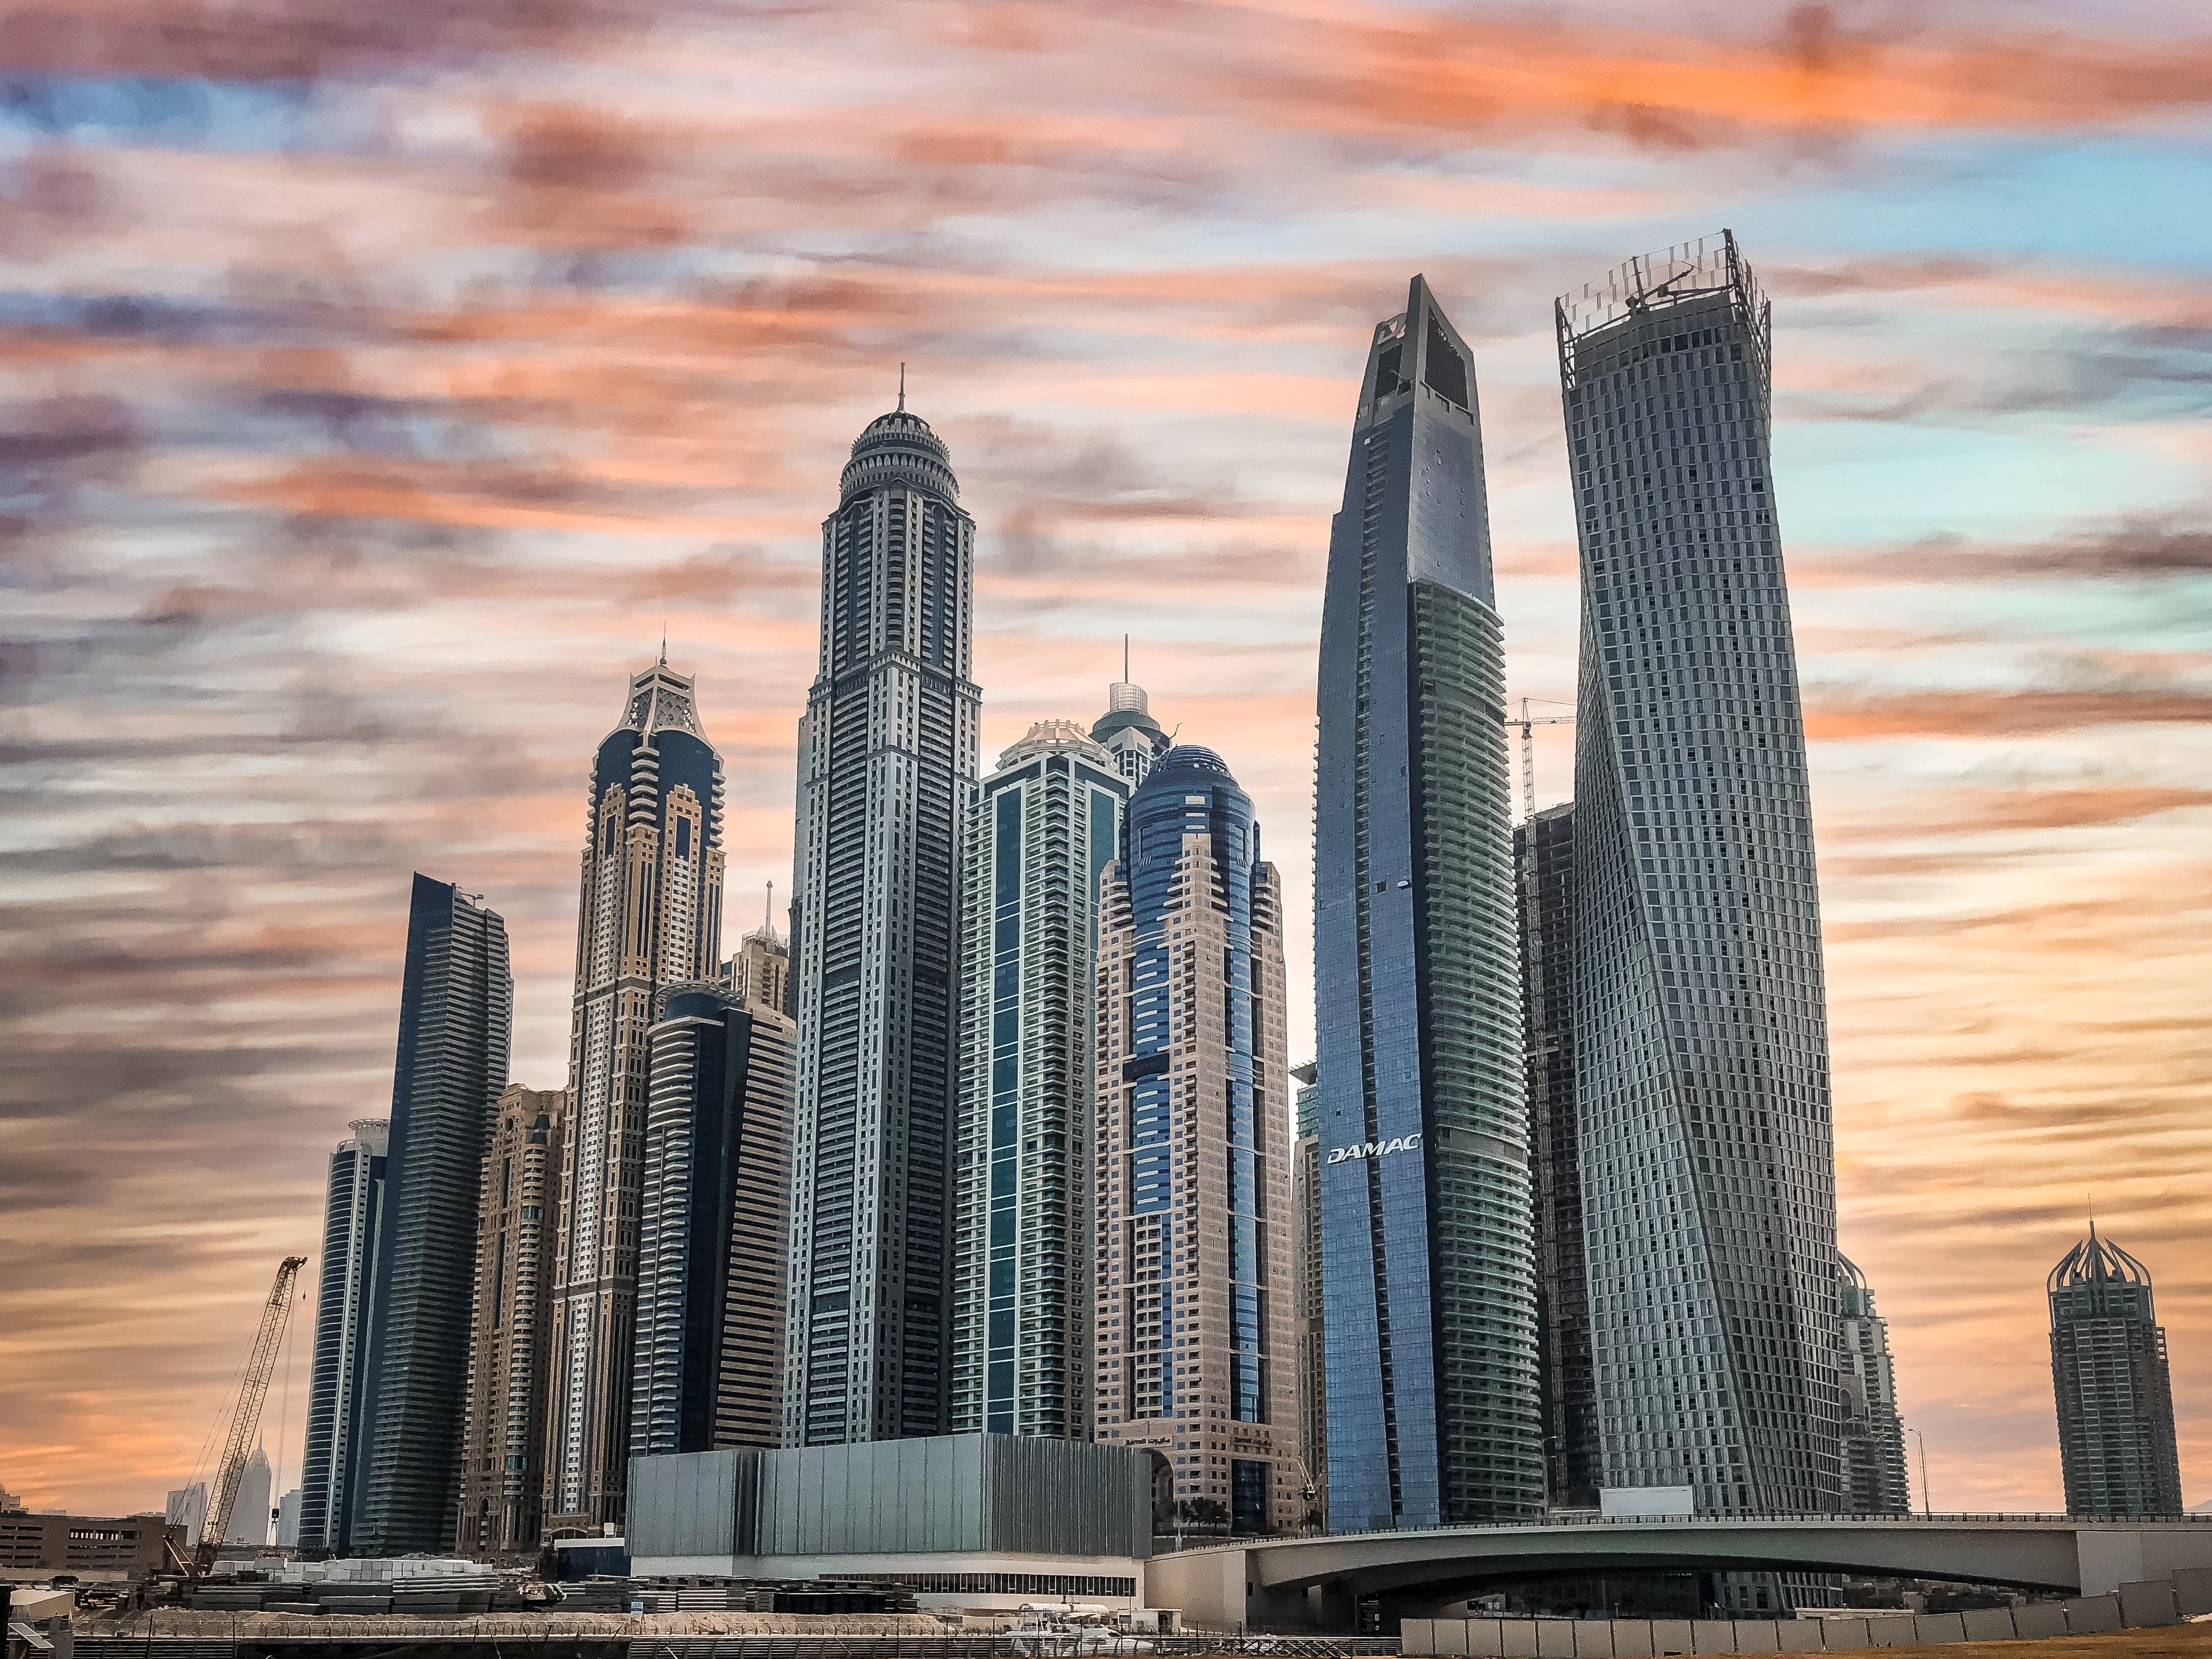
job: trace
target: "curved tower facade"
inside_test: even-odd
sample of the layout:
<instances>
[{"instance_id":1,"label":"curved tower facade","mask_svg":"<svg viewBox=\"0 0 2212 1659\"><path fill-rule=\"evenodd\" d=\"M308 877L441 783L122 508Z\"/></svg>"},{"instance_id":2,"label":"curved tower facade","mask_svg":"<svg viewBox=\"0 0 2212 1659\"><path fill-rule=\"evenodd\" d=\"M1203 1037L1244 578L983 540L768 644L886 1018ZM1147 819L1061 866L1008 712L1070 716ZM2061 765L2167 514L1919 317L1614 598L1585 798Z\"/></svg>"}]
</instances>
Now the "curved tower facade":
<instances>
[{"instance_id":1,"label":"curved tower facade","mask_svg":"<svg viewBox=\"0 0 2212 1659\"><path fill-rule=\"evenodd\" d=\"M2067 1513L2082 1516L2179 1514L2184 1510L2165 1330L2157 1323L2150 1274L2141 1261L2097 1234L2093 1223L2088 1237L2072 1248L2047 1278L2052 1364Z\"/></svg>"},{"instance_id":2,"label":"curved tower facade","mask_svg":"<svg viewBox=\"0 0 2212 1659\"><path fill-rule=\"evenodd\" d=\"M672 672L664 660L633 678L623 720L599 746L592 773L582 868L568 1117L562 1163L569 1198L558 1243L544 1510L547 1527L599 1528L623 1517L649 1066L647 1038L661 991L670 984L712 979L718 970L724 864L722 767L699 721L691 678Z\"/></svg>"},{"instance_id":3,"label":"curved tower facade","mask_svg":"<svg viewBox=\"0 0 2212 1659\"><path fill-rule=\"evenodd\" d=\"M1294 1341L1291 1079L1286 1058L1280 878L1262 859L1250 801L1212 750L1182 744L1161 756L1129 804L1127 850L1103 881L1097 970L1094 1439L1152 1454L1155 1473L1155 1522L1248 1534L1294 1525L1305 1510Z\"/></svg>"},{"instance_id":4,"label":"curved tower facade","mask_svg":"<svg viewBox=\"0 0 2212 1659\"><path fill-rule=\"evenodd\" d=\"M1699 1512L1833 1513L1842 1502L1835 1195L1822 948L1802 721L1769 452L1770 313L1749 269L1728 236L1635 260L1558 305L1564 410L1578 514L1582 611L1574 816L1573 1066L1603 1486L1693 1487ZM1755 1613L1766 1589L1754 1585L1731 1606Z\"/></svg>"},{"instance_id":5,"label":"curved tower facade","mask_svg":"<svg viewBox=\"0 0 2212 1659\"><path fill-rule=\"evenodd\" d=\"M1541 1512L1546 1490L1502 643L1494 595L1472 356L1419 276L1403 313L1376 329L1358 404L1343 504L1333 524L1321 647L1315 900L1321 1209L1330 1528L1354 1532L1524 1518Z\"/></svg>"},{"instance_id":6,"label":"curved tower facade","mask_svg":"<svg viewBox=\"0 0 2212 1659\"><path fill-rule=\"evenodd\" d=\"M1903 1516L1911 1513L1910 1486L1887 1322L1876 1311L1875 1296L1863 1272L1847 1258L1838 1255L1844 1401L1842 1438L1844 1510L1850 1514Z\"/></svg>"},{"instance_id":7,"label":"curved tower facade","mask_svg":"<svg viewBox=\"0 0 2212 1659\"><path fill-rule=\"evenodd\" d=\"M823 522L819 667L799 735L796 884L798 1061L784 1432L787 1444L813 1445L941 1434L947 1422L951 1200L949 1152L954 1115L960 849L965 810L976 781L980 692L969 678L974 522L961 507L947 448L924 422L902 409L874 420L853 446L836 510Z\"/></svg>"}]
</instances>

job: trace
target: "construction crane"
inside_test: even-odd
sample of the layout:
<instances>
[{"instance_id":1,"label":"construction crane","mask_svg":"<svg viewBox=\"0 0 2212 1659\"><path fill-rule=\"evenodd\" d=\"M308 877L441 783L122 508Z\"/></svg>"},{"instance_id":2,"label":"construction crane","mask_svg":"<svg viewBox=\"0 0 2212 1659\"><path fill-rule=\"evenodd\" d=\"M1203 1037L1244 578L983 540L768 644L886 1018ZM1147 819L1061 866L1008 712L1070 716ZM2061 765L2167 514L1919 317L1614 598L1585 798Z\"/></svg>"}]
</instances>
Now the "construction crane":
<instances>
[{"instance_id":1,"label":"construction crane","mask_svg":"<svg viewBox=\"0 0 2212 1659\"><path fill-rule=\"evenodd\" d=\"M1506 726L1518 729L1520 736L1521 778L1524 821L1532 821L1535 814L1533 726L1573 723L1576 717L1573 714L1555 716L1532 717L1528 710L1532 701L1554 701L1522 697L1521 719L1504 720Z\"/></svg>"},{"instance_id":2,"label":"construction crane","mask_svg":"<svg viewBox=\"0 0 2212 1659\"><path fill-rule=\"evenodd\" d=\"M296 1276L307 1260L304 1255L283 1258L263 1310L254 1343L240 1377L237 1397L191 1571L191 1578L204 1577L213 1566L235 1504L280 1346L290 1316Z\"/></svg>"}]
</instances>

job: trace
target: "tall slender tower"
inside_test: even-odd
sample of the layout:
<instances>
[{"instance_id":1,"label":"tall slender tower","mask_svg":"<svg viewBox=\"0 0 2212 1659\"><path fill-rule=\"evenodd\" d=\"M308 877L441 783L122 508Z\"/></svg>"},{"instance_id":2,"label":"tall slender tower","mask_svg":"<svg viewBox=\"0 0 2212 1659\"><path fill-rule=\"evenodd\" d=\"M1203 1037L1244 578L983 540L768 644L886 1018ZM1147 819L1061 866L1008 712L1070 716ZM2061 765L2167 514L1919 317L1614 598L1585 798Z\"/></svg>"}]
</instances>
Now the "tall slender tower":
<instances>
[{"instance_id":1,"label":"tall slender tower","mask_svg":"<svg viewBox=\"0 0 2212 1659\"><path fill-rule=\"evenodd\" d=\"M1291 1068L1297 1086L1294 1098L1295 1133L1291 1189L1295 1232L1293 1305L1301 1451L1311 1499L1301 1524L1321 1525L1327 1515L1327 1457L1326 1381L1319 1183L1320 1148L1317 1133L1320 1105L1316 1066L1310 1062Z\"/></svg>"},{"instance_id":2,"label":"tall slender tower","mask_svg":"<svg viewBox=\"0 0 2212 1659\"><path fill-rule=\"evenodd\" d=\"M363 1118L350 1124L350 1134L332 1152L328 1178L307 1417L304 1437L297 1545L305 1559L317 1559L349 1552L361 1459L362 1387L368 1354L376 1249L386 1182L389 1121Z\"/></svg>"},{"instance_id":3,"label":"tall slender tower","mask_svg":"<svg viewBox=\"0 0 2212 1659\"><path fill-rule=\"evenodd\" d=\"M1689 1486L1702 1512L1832 1513L1841 1501L1833 1159L1822 957L1803 732L1768 451L1770 310L1728 234L1633 261L1558 305L1559 345L1582 560L1582 641L1575 792L1575 1079L1604 1485Z\"/></svg>"},{"instance_id":4,"label":"tall slender tower","mask_svg":"<svg viewBox=\"0 0 2212 1659\"><path fill-rule=\"evenodd\" d=\"M2166 1334L2156 1320L2151 1276L2141 1261L2097 1234L2093 1222L2087 1239L2072 1247L2047 1279L2053 1373L2067 1513L2080 1516L2180 1514L2183 1507Z\"/></svg>"},{"instance_id":5,"label":"tall slender tower","mask_svg":"<svg viewBox=\"0 0 2212 1659\"><path fill-rule=\"evenodd\" d=\"M1844 1401L1842 1437L1844 1510L1853 1515L1909 1515L1911 1499L1887 1322L1877 1312L1873 1291L1863 1271L1839 1253L1838 1259Z\"/></svg>"},{"instance_id":6,"label":"tall slender tower","mask_svg":"<svg viewBox=\"0 0 2212 1659\"><path fill-rule=\"evenodd\" d=\"M1515 837L1522 908L1522 959L1527 1021L1525 1065L1529 1104L1547 1459L1552 1508L1592 1509L1598 1505L1600 1458L1583 1228L1579 1128L1574 1094L1573 863L1574 809L1571 803L1545 810L1516 829Z\"/></svg>"},{"instance_id":7,"label":"tall slender tower","mask_svg":"<svg viewBox=\"0 0 2212 1659\"><path fill-rule=\"evenodd\" d=\"M1359 398L1342 507L1333 524L1321 647L1315 902L1329 1525L1347 1532L1506 1520L1539 1514L1545 1495L1522 1028L1501 635L1493 589L1480 428L1471 355L1419 276L1404 313L1376 329Z\"/></svg>"},{"instance_id":8,"label":"tall slender tower","mask_svg":"<svg viewBox=\"0 0 2212 1659\"><path fill-rule=\"evenodd\" d=\"M386 1194L380 1221L367 1364L360 1493L352 1545L367 1556L438 1552L451 1546L457 1520L481 1166L500 1095L507 1083L513 995L505 921L476 896L417 873L414 878L398 1030Z\"/></svg>"},{"instance_id":9,"label":"tall slender tower","mask_svg":"<svg viewBox=\"0 0 2212 1659\"><path fill-rule=\"evenodd\" d=\"M701 725L691 678L673 672L664 659L633 678L623 721L600 744L592 769L583 852L570 1063L570 1108L562 1153L566 1200L557 1255L552 1392L544 1462L546 1525L598 1528L623 1517L649 1061L648 1033L665 986L708 979L718 971L724 865L722 767Z\"/></svg>"},{"instance_id":10,"label":"tall slender tower","mask_svg":"<svg viewBox=\"0 0 2212 1659\"><path fill-rule=\"evenodd\" d=\"M1100 874L1120 855L1121 822L1130 788L1110 754L1070 721L1041 721L1003 754L969 819L963 903L962 1089L956 1152L952 1430L1086 1438L1090 1426L1093 970Z\"/></svg>"},{"instance_id":11,"label":"tall slender tower","mask_svg":"<svg viewBox=\"0 0 2212 1659\"><path fill-rule=\"evenodd\" d=\"M271 1518L270 1493L272 1473L265 1450L258 1446L249 1456L233 1505L231 1520L225 1532L225 1543L259 1547L268 1543Z\"/></svg>"},{"instance_id":12,"label":"tall slender tower","mask_svg":"<svg viewBox=\"0 0 2212 1659\"><path fill-rule=\"evenodd\" d=\"M649 1032L653 1079L644 1155L642 1219L629 1447L633 1457L779 1443L785 1310L793 1023L768 1002L740 1003L716 986L678 985L663 994L661 1017Z\"/></svg>"},{"instance_id":13,"label":"tall slender tower","mask_svg":"<svg viewBox=\"0 0 2212 1659\"><path fill-rule=\"evenodd\" d=\"M1281 890L1278 872L1262 860L1250 801L1216 754L1186 744L1161 756L1129 804L1127 850L1102 883L1094 1067L1099 1177L1096 1194L1094 1438L1151 1455L1157 1500L1171 1493L1181 1520L1243 1534L1294 1526L1304 1511L1293 1330L1291 1079L1285 1048Z\"/></svg>"},{"instance_id":14,"label":"tall slender tower","mask_svg":"<svg viewBox=\"0 0 2212 1659\"><path fill-rule=\"evenodd\" d=\"M902 405L872 422L853 446L836 510L823 522L819 670L800 728L796 844L799 1051L784 1440L791 1445L838 1443L942 1433L948 1418L951 1194L950 1142L955 1107L959 859L964 811L976 781L980 692L969 678L974 522L960 507L947 447Z\"/></svg>"},{"instance_id":15,"label":"tall slender tower","mask_svg":"<svg viewBox=\"0 0 2212 1659\"><path fill-rule=\"evenodd\" d=\"M539 1466L547 1407L555 1243L560 1235L561 1163L569 1101L565 1091L535 1091L511 1084L501 1097L481 1176L476 1273L457 1543L460 1552L507 1553L534 1548L541 1540L544 1478Z\"/></svg>"}]
</instances>

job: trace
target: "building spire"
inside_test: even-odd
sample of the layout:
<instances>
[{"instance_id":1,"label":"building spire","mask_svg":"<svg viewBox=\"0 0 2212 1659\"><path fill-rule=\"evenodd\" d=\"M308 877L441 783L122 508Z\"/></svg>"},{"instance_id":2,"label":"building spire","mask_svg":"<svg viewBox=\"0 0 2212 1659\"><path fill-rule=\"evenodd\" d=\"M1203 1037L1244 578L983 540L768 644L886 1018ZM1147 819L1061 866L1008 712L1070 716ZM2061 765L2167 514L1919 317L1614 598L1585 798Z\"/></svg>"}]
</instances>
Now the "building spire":
<instances>
[{"instance_id":1,"label":"building spire","mask_svg":"<svg viewBox=\"0 0 2212 1659\"><path fill-rule=\"evenodd\" d=\"M904 412L905 404L905 378L906 364L902 361L899 367L899 384L897 406L897 412Z\"/></svg>"},{"instance_id":2,"label":"building spire","mask_svg":"<svg viewBox=\"0 0 2212 1659\"><path fill-rule=\"evenodd\" d=\"M772 930L773 898L774 883L772 878L766 883L766 897L764 902L763 925L764 930Z\"/></svg>"},{"instance_id":3,"label":"building spire","mask_svg":"<svg viewBox=\"0 0 2212 1659\"><path fill-rule=\"evenodd\" d=\"M666 650L667 636L666 621L664 619L659 660L659 665L665 668L667 664Z\"/></svg>"},{"instance_id":4,"label":"building spire","mask_svg":"<svg viewBox=\"0 0 2212 1659\"><path fill-rule=\"evenodd\" d=\"M1124 638L1124 672L1121 681L1127 683L1130 679L1129 665L1130 653L1130 635L1125 632Z\"/></svg>"}]
</instances>

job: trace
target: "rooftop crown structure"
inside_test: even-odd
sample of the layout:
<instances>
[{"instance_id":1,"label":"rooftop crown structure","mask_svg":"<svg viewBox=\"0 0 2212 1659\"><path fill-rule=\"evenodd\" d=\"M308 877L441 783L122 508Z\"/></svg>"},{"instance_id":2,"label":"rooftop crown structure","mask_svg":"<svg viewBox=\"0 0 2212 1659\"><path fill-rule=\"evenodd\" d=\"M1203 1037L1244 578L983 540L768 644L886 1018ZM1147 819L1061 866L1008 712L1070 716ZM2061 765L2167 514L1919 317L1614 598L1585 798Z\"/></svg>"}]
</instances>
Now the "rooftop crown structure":
<instances>
[{"instance_id":1,"label":"rooftop crown structure","mask_svg":"<svg viewBox=\"0 0 2212 1659\"><path fill-rule=\"evenodd\" d=\"M2069 1249L2047 1278L2052 1365L2067 1510L2073 1516L2118 1516L2180 1513L2183 1506L2165 1328L2157 1324L2151 1277L2142 1261L2098 1234L2093 1221L2087 1237Z\"/></svg>"}]
</instances>

